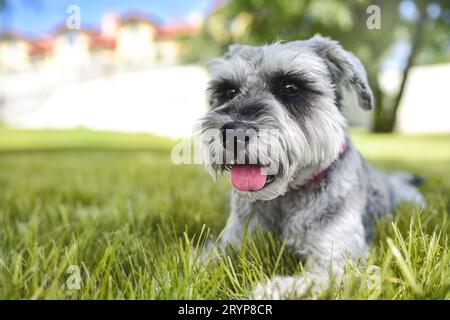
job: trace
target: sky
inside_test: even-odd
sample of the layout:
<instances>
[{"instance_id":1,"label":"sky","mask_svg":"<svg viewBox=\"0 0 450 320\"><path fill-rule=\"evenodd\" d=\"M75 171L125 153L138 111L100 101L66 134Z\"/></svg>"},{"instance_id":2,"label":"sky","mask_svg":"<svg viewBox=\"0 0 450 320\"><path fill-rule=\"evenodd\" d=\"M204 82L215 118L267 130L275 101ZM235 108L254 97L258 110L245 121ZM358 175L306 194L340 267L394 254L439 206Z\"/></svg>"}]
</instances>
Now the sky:
<instances>
[{"instance_id":1,"label":"sky","mask_svg":"<svg viewBox=\"0 0 450 320\"><path fill-rule=\"evenodd\" d=\"M153 16L163 22L169 22L175 20L188 19L190 15L207 12L214 0L102 0L10 0L8 10L0 16L0 27L6 28L32 36L37 36L42 35L50 31L56 25L64 21L68 15L66 11L69 5L79 5L81 16L81 24L88 26L99 26L100 20L103 13L108 10L113 10L120 13L139 10Z\"/></svg>"}]
</instances>

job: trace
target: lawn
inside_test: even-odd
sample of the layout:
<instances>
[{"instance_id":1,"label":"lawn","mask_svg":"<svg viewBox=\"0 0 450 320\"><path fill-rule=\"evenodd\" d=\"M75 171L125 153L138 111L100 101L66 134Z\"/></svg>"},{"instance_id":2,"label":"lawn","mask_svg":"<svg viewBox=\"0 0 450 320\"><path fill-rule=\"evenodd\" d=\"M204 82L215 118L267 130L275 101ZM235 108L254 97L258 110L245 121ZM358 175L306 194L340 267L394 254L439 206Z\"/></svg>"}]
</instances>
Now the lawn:
<instances>
[{"instance_id":1,"label":"lawn","mask_svg":"<svg viewBox=\"0 0 450 320\"><path fill-rule=\"evenodd\" d=\"M237 249L235 254L215 261L197 263L195 257L207 237L219 234L227 218L230 186L226 178L214 184L202 167L189 165L173 165L170 160L170 151L174 141L143 134L122 134L81 130L61 131L45 130L37 131L0 128L0 298L69 299L244 299L256 283L271 275L301 273L301 265L294 261L280 239L270 236L259 236ZM429 136L372 135L354 131L352 135L357 146L368 159L386 169L400 169L422 174L428 180L421 188L429 205L424 211L408 204L398 208L394 221L380 221L367 263L379 271L380 281L378 286L369 285L373 279L373 268L349 268L343 285L332 288L323 294L322 298L341 299L450 299L450 227L449 216L450 200L450 135Z\"/></svg>"}]
</instances>

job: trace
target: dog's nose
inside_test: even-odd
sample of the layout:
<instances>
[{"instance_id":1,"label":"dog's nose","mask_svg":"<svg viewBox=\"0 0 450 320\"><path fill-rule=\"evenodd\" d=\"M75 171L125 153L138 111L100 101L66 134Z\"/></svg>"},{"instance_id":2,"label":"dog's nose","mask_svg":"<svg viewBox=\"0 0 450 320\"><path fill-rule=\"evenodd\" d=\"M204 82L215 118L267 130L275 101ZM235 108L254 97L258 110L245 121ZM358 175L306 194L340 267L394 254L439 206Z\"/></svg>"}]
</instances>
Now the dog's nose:
<instances>
[{"instance_id":1,"label":"dog's nose","mask_svg":"<svg viewBox=\"0 0 450 320\"><path fill-rule=\"evenodd\" d=\"M221 131L223 132L226 130L241 130L245 132L246 131L250 129L253 129L254 131L254 127L247 123L242 121L234 121L226 123L222 126Z\"/></svg>"},{"instance_id":2,"label":"dog's nose","mask_svg":"<svg viewBox=\"0 0 450 320\"><path fill-rule=\"evenodd\" d=\"M245 122L239 121L232 121L234 122L229 122L222 126L221 130L222 138L222 143L227 152L233 152L235 156L240 152L245 151L245 147L248 143L251 136L256 133L255 128L251 125Z\"/></svg>"}]
</instances>

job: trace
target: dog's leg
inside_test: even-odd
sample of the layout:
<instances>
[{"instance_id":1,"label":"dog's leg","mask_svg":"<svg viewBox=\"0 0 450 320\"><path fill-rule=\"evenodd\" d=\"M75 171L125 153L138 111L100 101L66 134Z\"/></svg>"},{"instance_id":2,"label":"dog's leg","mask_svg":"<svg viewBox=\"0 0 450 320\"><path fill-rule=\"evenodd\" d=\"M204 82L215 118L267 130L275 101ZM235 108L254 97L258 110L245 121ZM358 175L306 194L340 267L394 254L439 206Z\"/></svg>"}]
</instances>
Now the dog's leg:
<instances>
[{"instance_id":1,"label":"dog's leg","mask_svg":"<svg viewBox=\"0 0 450 320\"><path fill-rule=\"evenodd\" d=\"M334 259L327 259L323 257L312 256L306 263L306 272L301 276L276 276L270 279L265 283L261 283L257 285L252 294L252 299L271 299L269 300L306 298L308 297L317 298L322 292L328 288L332 281L339 283L341 282L345 264L345 252L341 252L342 257Z\"/></svg>"},{"instance_id":2,"label":"dog's leg","mask_svg":"<svg viewBox=\"0 0 450 320\"><path fill-rule=\"evenodd\" d=\"M234 195L232 195L231 200L231 211L227 223L225 227L221 233L218 244L220 249L224 249L230 245L239 248L241 245L243 236L246 231L249 232L254 228L255 222L251 217L253 210L252 204L249 200L241 199Z\"/></svg>"},{"instance_id":3,"label":"dog's leg","mask_svg":"<svg viewBox=\"0 0 450 320\"><path fill-rule=\"evenodd\" d=\"M321 292L329 287L331 279L337 284L341 283L346 261L348 258L357 259L366 256L368 249L364 234L364 228L357 210L349 210L341 214L342 219L336 220L333 224L322 230L318 230L313 234L309 236L305 243L301 245L303 251L308 253L305 269L306 271L303 276L277 276L271 279L267 283L257 285L253 292L252 297L256 299L277 299L300 298L308 294L317 297Z\"/></svg>"},{"instance_id":4,"label":"dog's leg","mask_svg":"<svg viewBox=\"0 0 450 320\"><path fill-rule=\"evenodd\" d=\"M254 227L255 223L251 217L253 209L251 202L247 200L241 199L234 195L231 196L231 210L226 225L218 237L217 241L211 240L206 245L202 255L204 261L209 257L215 258L219 256L219 252L225 250L227 246L232 246L236 248L240 248L244 234L246 230L250 233Z\"/></svg>"},{"instance_id":5,"label":"dog's leg","mask_svg":"<svg viewBox=\"0 0 450 320\"><path fill-rule=\"evenodd\" d=\"M404 202L416 203L423 208L426 207L426 203L423 197L414 185L420 184L421 181L415 181L420 178L404 172L394 172L392 173L388 173L387 176L388 181L391 190L394 207L398 204Z\"/></svg>"},{"instance_id":6,"label":"dog's leg","mask_svg":"<svg viewBox=\"0 0 450 320\"><path fill-rule=\"evenodd\" d=\"M265 299L275 300L282 299L294 299L311 297L316 299L320 293L328 288L332 281L339 283L341 282L345 264L345 259L341 258L333 260L320 257L320 261L312 261L318 257L312 257L307 262L306 272L300 276L276 276L270 279L265 283L261 283L257 285L252 294L252 298L260 300Z\"/></svg>"}]
</instances>

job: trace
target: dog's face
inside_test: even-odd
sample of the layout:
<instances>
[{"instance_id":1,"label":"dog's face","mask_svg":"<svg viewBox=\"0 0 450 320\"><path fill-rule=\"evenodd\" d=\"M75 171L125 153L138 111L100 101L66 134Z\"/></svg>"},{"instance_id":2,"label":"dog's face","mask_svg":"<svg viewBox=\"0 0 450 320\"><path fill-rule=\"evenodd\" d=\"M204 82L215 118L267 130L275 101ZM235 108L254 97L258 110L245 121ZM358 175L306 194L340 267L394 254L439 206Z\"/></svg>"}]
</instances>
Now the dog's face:
<instances>
[{"instance_id":1,"label":"dog's face","mask_svg":"<svg viewBox=\"0 0 450 320\"><path fill-rule=\"evenodd\" d=\"M345 51L335 42L317 35L309 40L274 44L258 47L234 45L214 66L208 92L212 109L201 119L196 131L201 140L205 164L215 178L230 169L232 183L239 196L252 200L270 200L284 193L294 181L300 177L305 177L318 168L328 165L338 157L340 149L345 142L346 122L341 112L340 102L342 81L347 79L357 95L362 109L372 109L373 100L364 69L357 58Z\"/></svg>"}]
</instances>

